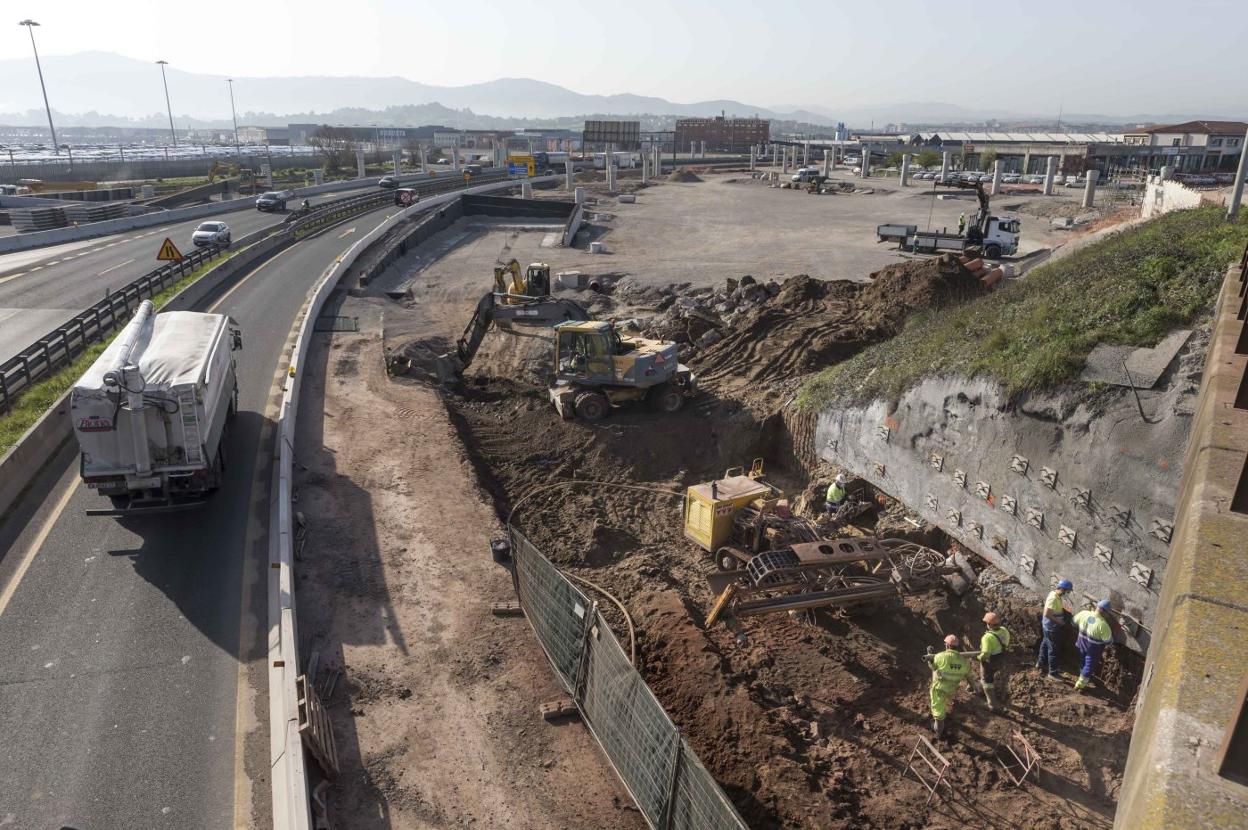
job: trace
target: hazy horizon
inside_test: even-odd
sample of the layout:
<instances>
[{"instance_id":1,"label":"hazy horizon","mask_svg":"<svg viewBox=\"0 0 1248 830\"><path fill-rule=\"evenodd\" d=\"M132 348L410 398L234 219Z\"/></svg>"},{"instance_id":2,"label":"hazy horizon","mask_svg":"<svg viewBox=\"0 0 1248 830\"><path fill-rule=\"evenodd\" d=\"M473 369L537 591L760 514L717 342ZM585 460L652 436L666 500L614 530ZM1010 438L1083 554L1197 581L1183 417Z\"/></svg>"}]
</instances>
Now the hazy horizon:
<instances>
[{"instance_id":1,"label":"hazy horizon","mask_svg":"<svg viewBox=\"0 0 1248 830\"><path fill-rule=\"evenodd\" d=\"M1057 0L1043 4L997 3L983 22L953 20L946 8L905 0L888 7L888 15L862 21L862 5L794 0L759 9L742 1L662 3L645 0L626 6L581 7L573 14L530 0L475 6L436 3L419 7L390 0L375 0L346 7L323 0L272 0L261 5L222 0L209 6L129 0L102 5L75 0L40 5L26 0L12 6L17 19L33 15L41 58L104 50L147 62L167 59L175 112L216 117L222 102L180 99L173 80L183 72L251 79L319 76L397 78L432 86L463 86L506 78L533 78L588 95L634 94L684 103L729 99L774 110L812 109L826 113L919 102L941 102L971 110L1026 114L1093 113L1121 118L1146 113L1242 114L1248 97L1248 55L1241 38L1248 25L1248 6L1197 0L1184 7L1184 17L1205 22L1198 45L1173 40L1157 22L1174 7L1152 0L1088 4ZM42 104L34 72L23 87L0 91L0 112L19 112ZM0 59L30 59L28 32L15 21L0 29ZM151 88L130 90L140 111L151 114L165 108L158 70L153 64ZM45 63L49 97L55 110L67 92Z\"/></svg>"}]
</instances>

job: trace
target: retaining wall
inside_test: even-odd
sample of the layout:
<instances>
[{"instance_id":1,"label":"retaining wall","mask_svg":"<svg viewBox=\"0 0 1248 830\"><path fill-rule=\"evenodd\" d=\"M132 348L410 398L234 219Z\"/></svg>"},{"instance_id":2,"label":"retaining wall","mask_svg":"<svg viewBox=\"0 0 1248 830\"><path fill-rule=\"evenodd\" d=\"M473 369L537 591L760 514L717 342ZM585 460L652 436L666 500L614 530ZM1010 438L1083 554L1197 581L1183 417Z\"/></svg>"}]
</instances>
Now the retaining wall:
<instances>
[{"instance_id":1,"label":"retaining wall","mask_svg":"<svg viewBox=\"0 0 1248 830\"><path fill-rule=\"evenodd\" d=\"M1175 210L1199 207L1202 203L1203 194L1176 181L1162 179L1158 176L1150 176L1145 187L1145 192L1141 207L1141 216L1146 219Z\"/></svg>"},{"instance_id":2,"label":"retaining wall","mask_svg":"<svg viewBox=\"0 0 1248 830\"><path fill-rule=\"evenodd\" d=\"M1073 398L1035 396L1013 406L994 382L930 377L895 400L819 414L815 448L822 459L841 466L907 503L966 547L1041 595L1060 577L1074 581L1076 598L1107 598L1140 627L1127 626L1137 648L1148 649L1164 574L1184 451L1190 430L1193 384L1177 382L1145 395L1147 422L1139 413L1129 389L1106 390L1093 409Z\"/></svg>"}]
</instances>

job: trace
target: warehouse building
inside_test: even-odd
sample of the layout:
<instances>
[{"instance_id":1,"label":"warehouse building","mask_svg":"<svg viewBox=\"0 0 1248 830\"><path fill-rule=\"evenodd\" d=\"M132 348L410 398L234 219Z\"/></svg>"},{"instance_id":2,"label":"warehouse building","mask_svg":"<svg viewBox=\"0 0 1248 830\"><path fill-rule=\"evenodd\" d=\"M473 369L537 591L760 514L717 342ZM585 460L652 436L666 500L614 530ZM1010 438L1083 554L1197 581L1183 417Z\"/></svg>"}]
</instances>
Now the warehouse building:
<instances>
[{"instance_id":1,"label":"warehouse building","mask_svg":"<svg viewBox=\"0 0 1248 830\"><path fill-rule=\"evenodd\" d=\"M752 146L768 142L770 138L770 120L754 118L727 118L721 115L713 118L685 118L677 119L675 127L676 148L688 147L691 142L698 142L699 148L704 141L708 152L721 152L744 153Z\"/></svg>"}]
</instances>

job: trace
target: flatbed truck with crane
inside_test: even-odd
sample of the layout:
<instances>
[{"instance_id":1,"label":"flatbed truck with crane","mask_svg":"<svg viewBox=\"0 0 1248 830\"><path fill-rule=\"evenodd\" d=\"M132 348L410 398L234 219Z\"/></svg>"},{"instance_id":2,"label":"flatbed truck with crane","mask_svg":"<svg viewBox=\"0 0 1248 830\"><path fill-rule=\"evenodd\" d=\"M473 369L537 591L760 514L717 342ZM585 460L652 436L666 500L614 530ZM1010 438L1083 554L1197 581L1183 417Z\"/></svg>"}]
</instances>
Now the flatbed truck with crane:
<instances>
[{"instance_id":1,"label":"flatbed truck with crane","mask_svg":"<svg viewBox=\"0 0 1248 830\"><path fill-rule=\"evenodd\" d=\"M960 253L972 248L981 249L985 258L994 259L1017 254L1022 222L1016 217L991 215L989 199L982 182L952 181L937 181L934 186L976 190L979 207L963 233L950 233L944 230L936 231L919 230L917 226L900 223L888 223L877 226L878 241L896 241L902 247L918 253Z\"/></svg>"}]
</instances>

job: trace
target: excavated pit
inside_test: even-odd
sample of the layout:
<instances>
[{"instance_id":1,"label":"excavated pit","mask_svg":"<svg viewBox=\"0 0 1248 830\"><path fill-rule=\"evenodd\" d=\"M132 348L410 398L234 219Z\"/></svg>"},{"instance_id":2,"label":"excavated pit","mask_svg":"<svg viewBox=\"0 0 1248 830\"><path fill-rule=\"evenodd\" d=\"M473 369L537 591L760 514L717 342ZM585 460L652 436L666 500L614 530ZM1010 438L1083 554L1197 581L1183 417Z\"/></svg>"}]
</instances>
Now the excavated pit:
<instances>
[{"instance_id":1,"label":"excavated pit","mask_svg":"<svg viewBox=\"0 0 1248 830\"><path fill-rule=\"evenodd\" d=\"M1106 686L1082 697L1069 686L1046 683L1032 667L1038 634L1038 600L993 570L962 597L945 589L847 609L753 617L703 627L714 598L705 579L715 569L710 557L682 536L682 496L685 488L762 457L770 479L789 494L799 512L818 502L830 472L814 463L812 419L788 405L807 374L898 332L910 313L973 300L984 288L953 260L940 258L889 268L870 283L824 282L800 276L772 286L745 280L720 291L617 287L613 295L592 298L595 315L634 319L637 330L682 341L682 357L700 376L701 393L681 412L663 418L643 408L622 408L600 423L561 422L546 399L541 340L525 345L495 334L460 385L443 398L477 473L503 519L510 516L533 542L563 568L608 590L627 607L637 628L639 670L752 828L1110 828L1130 736L1130 706L1139 678L1139 657L1112 649L1101 674ZM1010 712L992 716L971 689L962 689L952 712L952 741L943 745L956 795L924 804L928 792L902 773L919 734L930 734L924 650L951 631L978 641L984 611L999 611L1017 640L999 687ZM885 496L861 521L861 532L905 536L943 547L945 535ZM1043 757L1040 777L1020 790L1008 779L997 759L1001 743L1020 729ZM392 351L405 356L431 354L441 343L413 340ZM1075 670L1073 641L1066 650L1064 669ZM428 381L418 365L409 374Z\"/></svg>"}]
</instances>

